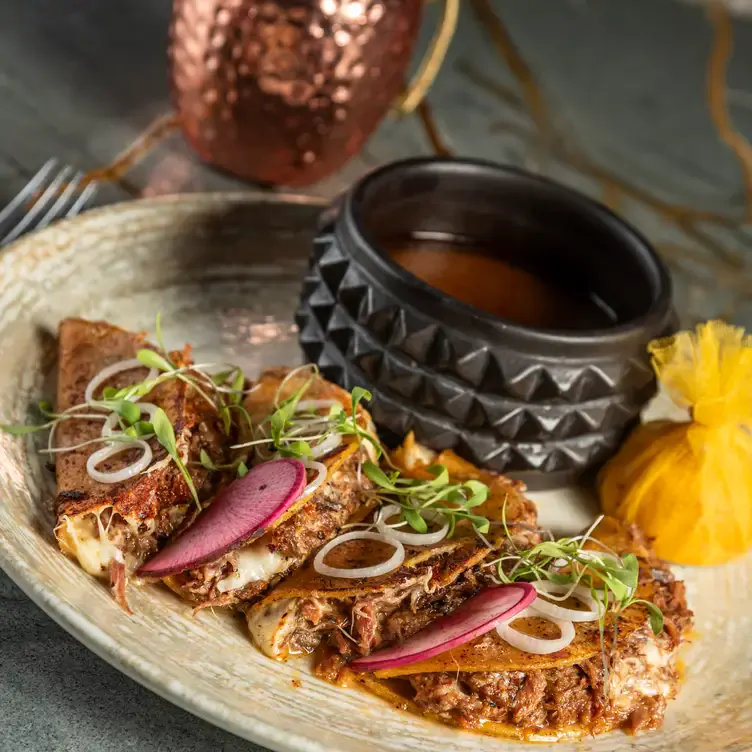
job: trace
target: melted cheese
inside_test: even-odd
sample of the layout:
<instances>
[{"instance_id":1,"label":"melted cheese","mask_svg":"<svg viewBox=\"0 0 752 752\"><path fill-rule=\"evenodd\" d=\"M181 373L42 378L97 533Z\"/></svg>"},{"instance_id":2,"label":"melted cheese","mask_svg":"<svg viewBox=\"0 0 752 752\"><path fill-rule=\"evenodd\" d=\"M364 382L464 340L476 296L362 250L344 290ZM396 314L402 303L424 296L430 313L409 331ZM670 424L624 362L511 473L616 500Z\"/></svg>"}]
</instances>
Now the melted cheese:
<instances>
[{"instance_id":1,"label":"melted cheese","mask_svg":"<svg viewBox=\"0 0 752 752\"><path fill-rule=\"evenodd\" d=\"M675 657L673 651L661 648L649 635L636 654L619 659L614 665L609 678L609 693L614 699L613 703L615 708L628 708L632 706L634 694L649 697L660 695L669 699L675 691L675 676L673 664Z\"/></svg>"},{"instance_id":2,"label":"melted cheese","mask_svg":"<svg viewBox=\"0 0 752 752\"><path fill-rule=\"evenodd\" d=\"M287 651L285 645L290 632L295 628L295 607L297 599L283 599L274 602L260 604L248 613L247 620L249 631L255 645L266 655L273 658L282 657Z\"/></svg>"},{"instance_id":3,"label":"melted cheese","mask_svg":"<svg viewBox=\"0 0 752 752\"><path fill-rule=\"evenodd\" d=\"M74 518L65 517L56 530L56 535L63 552L76 558L83 569L91 575L99 577L108 577L110 565L113 561L123 561L123 555L119 548L109 539L98 514L93 513Z\"/></svg>"},{"instance_id":4,"label":"melted cheese","mask_svg":"<svg viewBox=\"0 0 752 752\"><path fill-rule=\"evenodd\" d=\"M259 544L235 551L236 563L236 570L217 583L217 590L222 593L242 587L251 582L267 580L287 569L287 562L281 555L271 551L263 544Z\"/></svg>"}]
</instances>

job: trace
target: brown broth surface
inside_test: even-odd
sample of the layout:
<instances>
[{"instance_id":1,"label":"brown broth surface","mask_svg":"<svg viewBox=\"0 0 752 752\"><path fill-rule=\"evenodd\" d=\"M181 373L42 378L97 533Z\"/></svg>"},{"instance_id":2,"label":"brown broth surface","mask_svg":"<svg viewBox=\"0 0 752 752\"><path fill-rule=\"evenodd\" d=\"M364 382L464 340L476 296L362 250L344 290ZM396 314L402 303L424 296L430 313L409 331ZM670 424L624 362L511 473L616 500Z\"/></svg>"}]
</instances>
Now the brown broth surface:
<instances>
[{"instance_id":1,"label":"brown broth surface","mask_svg":"<svg viewBox=\"0 0 752 752\"><path fill-rule=\"evenodd\" d=\"M614 318L594 297L559 286L482 249L435 240L412 238L393 238L384 240L383 246L395 262L425 282L453 297L495 316L523 325L540 328L567 330L581 330L607 328L614 325Z\"/></svg>"}]
</instances>

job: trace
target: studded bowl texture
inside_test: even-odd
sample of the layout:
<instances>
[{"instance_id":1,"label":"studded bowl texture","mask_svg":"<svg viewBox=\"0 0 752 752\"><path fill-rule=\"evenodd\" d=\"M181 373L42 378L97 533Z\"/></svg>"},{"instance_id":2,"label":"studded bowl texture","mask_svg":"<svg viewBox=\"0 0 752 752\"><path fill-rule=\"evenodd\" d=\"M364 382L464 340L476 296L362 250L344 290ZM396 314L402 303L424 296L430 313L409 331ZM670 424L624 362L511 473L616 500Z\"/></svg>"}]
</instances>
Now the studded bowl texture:
<instances>
[{"instance_id":1,"label":"studded bowl texture","mask_svg":"<svg viewBox=\"0 0 752 752\"><path fill-rule=\"evenodd\" d=\"M561 186L516 170L479 162L432 159L397 163L371 174L345 195L318 233L297 316L303 352L329 377L347 387L363 385L375 392L374 417L388 440L413 429L420 440L436 449L452 448L470 461L524 479L533 488L566 484L611 456L647 401L655 394L655 381L645 347L651 339L666 332L672 321L670 281L666 270L643 238L603 207ZM574 279L584 278L618 314L614 327L595 331L537 330L502 320L450 297L393 263L379 248L379 236L387 226L389 231L468 239L499 247L514 233L517 243L538 248Z\"/></svg>"}]
</instances>

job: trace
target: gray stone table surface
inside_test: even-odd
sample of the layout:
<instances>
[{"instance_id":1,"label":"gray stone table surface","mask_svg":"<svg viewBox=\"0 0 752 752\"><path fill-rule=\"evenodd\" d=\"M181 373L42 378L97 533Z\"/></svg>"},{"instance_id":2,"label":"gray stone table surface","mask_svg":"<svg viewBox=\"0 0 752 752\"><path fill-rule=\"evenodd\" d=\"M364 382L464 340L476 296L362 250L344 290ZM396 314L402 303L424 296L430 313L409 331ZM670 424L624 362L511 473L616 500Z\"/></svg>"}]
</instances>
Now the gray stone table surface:
<instances>
[{"instance_id":1,"label":"gray stone table surface","mask_svg":"<svg viewBox=\"0 0 752 752\"><path fill-rule=\"evenodd\" d=\"M707 67L716 37L704 3L663 0L464 0L458 32L429 100L439 139L447 151L520 164L573 185L623 213L649 236L670 265L676 285L678 309L685 323L719 315L752 326L752 238L749 221L752 198L744 189L745 166L721 140L707 105ZM158 117L169 112L165 54L170 3L166 0L0 0L0 206L52 155L88 171L106 164ZM0 573L0 752L254 750L259 748L217 729L162 700L113 669L60 629ZM201 165L176 133L117 183L104 186L96 200L100 203L170 192L248 188ZM387 119L357 159L309 192L331 197L361 173L389 159L431 153L436 144L418 118ZM752 21L733 19L734 53L721 81L729 114L739 131L752 134ZM436 2L427 7L421 47L429 40L438 10Z\"/></svg>"}]
</instances>

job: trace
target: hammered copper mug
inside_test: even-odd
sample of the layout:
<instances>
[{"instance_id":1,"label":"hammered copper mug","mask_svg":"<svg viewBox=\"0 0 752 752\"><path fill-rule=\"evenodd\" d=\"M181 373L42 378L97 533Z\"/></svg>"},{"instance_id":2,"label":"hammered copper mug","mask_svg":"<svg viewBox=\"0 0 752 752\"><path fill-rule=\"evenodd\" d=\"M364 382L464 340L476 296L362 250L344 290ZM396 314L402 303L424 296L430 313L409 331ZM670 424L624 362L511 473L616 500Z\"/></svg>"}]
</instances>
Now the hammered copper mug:
<instances>
[{"instance_id":1,"label":"hammered copper mug","mask_svg":"<svg viewBox=\"0 0 752 752\"><path fill-rule=\"evenodd\" d=\"M404 88L405 75L419 27L424 0L174 0L169 53L173 98L185 136L205 161L247 180L272 185L306 186L332 173L358 152Z\"/></svg>"}]
</instances>

